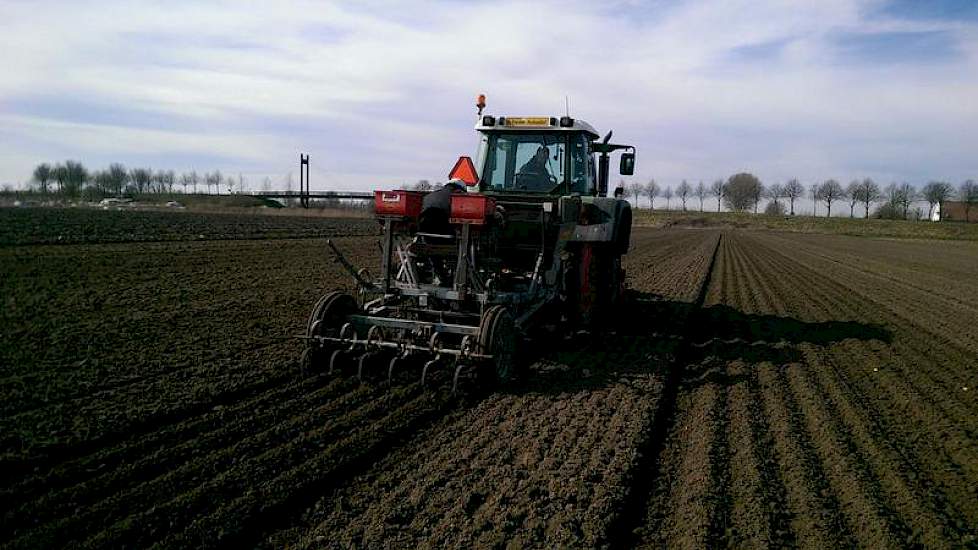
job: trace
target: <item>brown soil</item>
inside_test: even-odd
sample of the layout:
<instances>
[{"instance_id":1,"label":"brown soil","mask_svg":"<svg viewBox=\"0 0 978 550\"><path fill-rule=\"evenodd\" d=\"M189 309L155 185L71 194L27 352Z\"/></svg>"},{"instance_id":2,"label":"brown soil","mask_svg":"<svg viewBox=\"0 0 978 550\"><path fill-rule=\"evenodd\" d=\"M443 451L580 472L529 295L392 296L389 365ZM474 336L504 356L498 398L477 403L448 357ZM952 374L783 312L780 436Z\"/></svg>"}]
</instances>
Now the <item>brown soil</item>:
<instances>
[{"instance_id":1,"label":"brown soil","mask_svg":"<svg viewBox=\"0 0 978 550\"><path fill-rule=\"evenodd\" d=\"M370 229L322 219L286 222L309 225L241 240L191 239L202 223L229 234L225 220L149 217L129 228L123 220L102 226L95 238L71 238L66 246L8 228L0 256L0 325L0 444L0 544L11 547L80 546L525 547L968 546L978 534L978 400L975 396L978 247L971 243L886 241L844 237L698 229L638 230L626 263L632 300L613 333L602 339L542 337L526 378L492 393L475 390L453 398L446 389L424 390L411 376L389 388L344 376L298 379L299 345L288 337L301 331L309 307L326 288L349 285L348 277L327 258L322 239L270 240L262 237L328 231L357 264L373 266L378 252ZM167 222L164 238L136 238ZM65 228L82 222L65 213Z\"/></svg>"}]
</instances>

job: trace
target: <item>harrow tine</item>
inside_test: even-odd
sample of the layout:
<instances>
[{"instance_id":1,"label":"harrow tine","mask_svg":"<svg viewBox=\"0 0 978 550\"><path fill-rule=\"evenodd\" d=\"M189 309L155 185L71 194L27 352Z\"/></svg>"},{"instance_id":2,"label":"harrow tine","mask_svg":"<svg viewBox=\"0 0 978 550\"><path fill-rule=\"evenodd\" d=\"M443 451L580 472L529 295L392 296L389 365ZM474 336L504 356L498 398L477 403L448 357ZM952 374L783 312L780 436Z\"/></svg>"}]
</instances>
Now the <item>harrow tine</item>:
<instances>
[{"instance_id":1,"label":"harrow tine","mask_svg":"<svg viewBox=\"0 0 978 550\"><path fill-rule=\"evenodd\" d=\"M457 395L457 390L460 373L463 372L461 371L469 366L461 362L457 364L453 378L452 391L452 395Z\"/></svg>"},{"instance_id":2,"label":"harrow tine","mask_svg":"<svg viewBox=\"0 0 978 550\"><path fill-rule=\"evenodd\" d=\"M393 378L393 373L396 365L401 358L401 356L396 356L391 359L389 364L388 373L388 387L392 386Z\"/></svg>"},{"instance_id":3,"label":"harrow tine","mask_svg":"<svg viewBox=\"0 0 978 550\"><path fill-rule=\"evenodd\" d=\"M329 367L328 374L331 376L336 368L337 361L341 354L342 354L347 350L337 349L331 355L329 363Z\"/></svg>"},{"instance_id":4,"label":"harrow tine","mask_svg":"<svg viewBox=\"0 0 978 550\"><path fill-rule=\"evenodd\" d=\"M312 372L314 367L313 365L314 361L313 358L314 354L311 347L306 347L301 356L299 365L300 375L303 377L308 377Z\"/></svg>"},{"instance_id":5,"label":"harrow tine","mask_svg":"<svg viewBox=\"0 0 978 550\"><path fill-rule=\"evenodd\" d=\"M428 371L430 367L431 367L440 361L440 357L436 357L432 359L425 363L425 365L422 371L422 376L421 383L422 387L426 387L426 380Z\"/></svg>"},{"instance_id":6,"label":"harrow tine","mask_svg":"<svg viewBox=\"0 0 978 550\"><path fill-rule=\"evenodd\" d=\"M370 363L383 355L383 351L371 351L363 354L359 357L357 376L359 382L364 383L365 381L365 367L369 376L370 367Z\"/></svg>"},{"instance_id":7,"label":"harrow tine","mask_svg":"<svg viewBox=\"0 0 978 550\"><path fill-rule=\"evenodd\" d=\"M361 354L358 361L357 378L360 383L363 383L363 372L365 361L374 354L370 352L366 352Z\"/></svg>"},{"instance_id":8,"label":"harrow tine","mask_svg":"<svg viewBox=\"0 0 978 550\"><path fill-rule=\"evenodd\" d=\"M393 376L395 368L399 362L406 360L410 353L407 349L399 355L395 355L390 361L388 369L388 387L392 386L393 382Z\"/></svg>"}]
</instances>

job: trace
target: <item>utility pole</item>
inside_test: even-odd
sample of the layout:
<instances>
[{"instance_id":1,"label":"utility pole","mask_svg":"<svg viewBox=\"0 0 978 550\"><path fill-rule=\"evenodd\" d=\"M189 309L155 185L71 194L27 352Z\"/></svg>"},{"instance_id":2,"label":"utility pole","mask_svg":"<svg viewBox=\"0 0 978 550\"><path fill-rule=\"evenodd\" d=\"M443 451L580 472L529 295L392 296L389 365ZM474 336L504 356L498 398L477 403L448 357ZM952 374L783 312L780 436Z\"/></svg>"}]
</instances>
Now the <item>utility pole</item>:
<instances>
[{"instance_id":1,"label":"utility pole","mask_svg":"<svg viewBox=\"0 0 978 550\"><path fill-rule=\"evenodd\" d=\"M303 208L309 208L309 155L300 153L300 203Z\"/></svg>"}]
</instances>

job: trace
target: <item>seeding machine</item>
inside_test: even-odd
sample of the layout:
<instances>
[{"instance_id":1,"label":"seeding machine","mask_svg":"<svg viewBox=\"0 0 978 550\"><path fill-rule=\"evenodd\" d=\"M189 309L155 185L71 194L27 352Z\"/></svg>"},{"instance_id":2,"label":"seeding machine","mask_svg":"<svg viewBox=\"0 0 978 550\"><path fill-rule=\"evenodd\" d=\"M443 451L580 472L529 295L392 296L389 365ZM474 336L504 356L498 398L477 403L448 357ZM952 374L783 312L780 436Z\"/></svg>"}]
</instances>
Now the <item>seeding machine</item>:
<instances>
[{"instance_id":1,"label":"seeding machine","mask_svg":"<svg viewBox=\"0 0 978 550\"><path fill-rule=\"evenodd\" d=\"M382 229L381 258L378 277L351 264L330 240L327 246L356 282L356 292L332 291L321 297L313 308L303 339L308 343L302 362L305 372L332 372L343 367L355 369L359 379L386 374L388 382L411 365L420 370L423 385L438 370L451 377L454 392L461 377L504 383L518 374L520 347L531 330L545 324L565 332L598 331L622 303L625 279L620 257L628 251L632 218L630 206L618 193L608 198L609 155L620 150L620 174L633 174L636 153L632 146L610 143L611 131L602 140L591 124L566 116L509 117L484 114L485 96L479 97L476 129L481 138L476 160L460 156L443 187L428 192L405 190L375 191L374 212Z\"/></svg>"}]
</instances>

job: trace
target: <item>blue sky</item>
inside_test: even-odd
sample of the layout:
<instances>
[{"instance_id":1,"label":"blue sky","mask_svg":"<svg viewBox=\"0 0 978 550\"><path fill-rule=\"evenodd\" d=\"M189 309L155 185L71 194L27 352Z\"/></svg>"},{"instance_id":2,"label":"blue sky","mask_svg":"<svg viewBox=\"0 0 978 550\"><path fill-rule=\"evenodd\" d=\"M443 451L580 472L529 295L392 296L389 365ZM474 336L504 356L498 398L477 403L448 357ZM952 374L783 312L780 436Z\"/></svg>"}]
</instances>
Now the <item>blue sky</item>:
<instances>
[{"instance_id":1,"label":"blue sky","mask_svg":"<svg viewBox=\"0 0 978 550\"><path fill-rule=\"evenodd\" d=\"M5 0L0 6L0 150L0 183L23 183L38 162L78 159L94 169L116 161L127 165L243 174L255 187L266 175L278 184L296 166L299 151L311 154L313 188L370 189L423 179L442 180L459 154L474 154L474 95L487 93L490 112L498 114L560 114L569 95L572 114L638 147L637 181L654 177L663 184L713 179L748 169L770 184L796 176L805 182L870 176L883 182L946 179L956 183L978 175L978 2L732 0L721 2L319 2L34 2Z\"/></svg>"}]
</instances>

